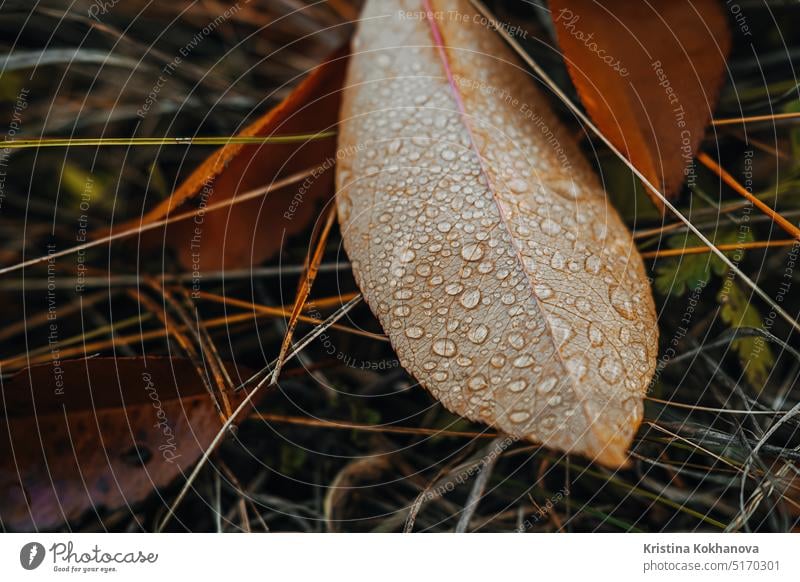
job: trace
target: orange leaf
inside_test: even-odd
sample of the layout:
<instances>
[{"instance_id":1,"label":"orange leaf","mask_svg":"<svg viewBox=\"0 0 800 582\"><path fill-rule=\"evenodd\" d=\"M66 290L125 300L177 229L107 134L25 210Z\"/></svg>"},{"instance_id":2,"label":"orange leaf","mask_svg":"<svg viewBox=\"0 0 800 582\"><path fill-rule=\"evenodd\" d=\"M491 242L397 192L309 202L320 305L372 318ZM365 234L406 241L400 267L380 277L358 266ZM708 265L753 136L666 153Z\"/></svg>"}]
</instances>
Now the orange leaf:
<instances>
[{"instance_id":1,"label":"orange leaf","mask_svg":"<svg viewBox=\"0 0 800 582\"><path fill-rule=\"evenodd\" d=\"M725 64L731 41L727 16L719 0L653 0L649 2L633 2L621 0L551 0L550 5L559 43L575 86L586 109L599 128L657 188L669 197L674 197L686 179L693 180L693 159L711 117L726 68ZM651 193L654 203L663 211L663 204Z\"/></svg>"},{"instance_id":2,"label":"orange leaf","mask_svg":"<svg viewBox=\"0 0 800 582\"><path fill-rule=\"evenodd\" d=\"M184 268L203 271L243 268L262 262L278 252L284 235L289 236L301 232L315 216L318 203L333 196L332 161L335 157L336 138L329 137L305 142L255 145L232 144L220 148L200 165L167 199L145 214L142 220L137 219L117 228L122 230L147 224L190 209L189 204L208 205L230 199L310 167L316 167L318 173L303 183L285 187L262 197L232 205L226 209L207 213L190 220L179 221L166 226L166 243L175 250ZM310 73L285 100L238 134L245 137L316 133L334 128L338 119L340 92L347 61L347 51L339 50ZM143 236L145 247L156 248L163 239L163 231L157 230Z\"/></svg>"},{"instance_id":3,"label":"orange leaf","mask_svg":"<svg viewBox=\"0 0 800 582\"><path fill-rule=\"evenodd\" d=\"M3 385L3 408L0 425L0 520L8 527L19 529L52 528L65 521L75 520L88 510L102 507L110 510L140 502L156 487L165 487L195 463L222 426L215 405L189 360L150 357L145 358L98 358L64 361L56 368L50 364L31 367L20 372ZM238 404L245 395L239 393L228 396Z\"/></svg>"}]
</instances>

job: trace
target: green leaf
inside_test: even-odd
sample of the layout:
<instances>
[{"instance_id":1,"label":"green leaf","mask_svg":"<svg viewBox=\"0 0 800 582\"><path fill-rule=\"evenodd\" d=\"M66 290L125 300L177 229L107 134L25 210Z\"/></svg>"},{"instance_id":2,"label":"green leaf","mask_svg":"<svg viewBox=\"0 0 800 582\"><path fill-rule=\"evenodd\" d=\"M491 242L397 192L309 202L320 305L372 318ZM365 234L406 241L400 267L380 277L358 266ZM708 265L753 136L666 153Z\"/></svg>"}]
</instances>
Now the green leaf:
<instances>
[{"instance_id":1,"label":"green leaf","mask_svg":"<svg viewBox=\"0 0 800 582\"><path fill-rule=\"evenodd\" d=\"M303 467L307 460L307 454L305 450L299 447L287 445L280 448L280 454L281 457L280 462L281 472L287 475L292 475L298 472Z\"/></svg>"},{"instance_id":2,"label":"green leaf","mask_svg":"<svg viewBox=\"0 0 800 582\"><path fill-rule=\"evenodd\" d=\"M61 186L66 195L63 203L68 207L86 213L90 207L97 207L109 211L113 206L113 200L105 195L108 183L108 178L85 170L80 166L67 161L63 165L61 171Z\"/></svg>"},{"instance_id":3,"label":"green leaf","mask_svg":"<svg viewBox=\"0 0 800 582\"><path fill-rule=\"evenodd\" d=\"M692 291L709 282L713 273L719 276L724 275L727 270L725 263L715 255L711 253L705 253L660 260L656 269L655 288L663 295L682 296L688 291ZM667 245L669 248L676 249L703 245L702 241L694 234L680 234L670 238ZM717 244L724 242L729 242L730 234L719 237Z\"/></svg>"},{"instance_id":4,"label":"green leaf","mask_svg":"<svg viewBox=\"0 0 800 582\"><path fill-rule=\"evenodd\" d=\"M631 222L638 220L655 220L660 218L660 213L649 198L644 187L641 182L621 160L615 156L613 157L604 157L600 162L600 170L604 186L615 208L626 221Z\"/></svg>"},{"instance_id":5,"label":"green leaf","mask_svg":"<svg viewBox=\"0 0 800 582\"><path fill-rule=\"evenodd\" d=\"M720 315L722 320L732 329L741 328L763 328L763 320L759 312L739 285L732 279L727 279L717 295L721 308ZM756 336L738 338L732 342L732 347L737 354L748 381L755 386L763 386L768 378L769 372L774 364L774 357L770 348L763 337Z\"/></svg>"},{"instance_id":6,"label":"green leaf","mask_svg":"<svg viewBox=\"0 0 800 582\"><path fill-rule=\"evenodd\" d=\"M16 72L6 72L0 75L0 102L13 102L19 99L23 81L22 77Z\"/></svg>"}]
</instances>

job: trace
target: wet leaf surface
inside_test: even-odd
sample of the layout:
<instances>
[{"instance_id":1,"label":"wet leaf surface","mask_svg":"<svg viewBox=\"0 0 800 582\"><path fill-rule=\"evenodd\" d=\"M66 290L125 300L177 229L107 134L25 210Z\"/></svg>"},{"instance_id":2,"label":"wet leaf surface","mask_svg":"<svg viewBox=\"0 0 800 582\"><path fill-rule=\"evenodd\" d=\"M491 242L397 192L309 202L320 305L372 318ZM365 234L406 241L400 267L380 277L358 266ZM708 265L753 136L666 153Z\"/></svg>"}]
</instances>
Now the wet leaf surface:
<instances>
[{"instance_id":1,"label":"wet leaf surface","mask_svg":"<svg viewBox=\"0 0 800 582\"><path fill-rule=\"evenodd\" d=\"M345 89L340 136L340 150L350 152L337 167L337 203L344 241L359 287L392 341L402 364L449 409L468 418L492 424L516 438L526 438L562 451L581 453L610 466L621 466L642 416L642 400L655 366L657 326L650 288L635 246L576 144L552 112L548 102L496 34L472 20L473 10L467 1L433 1L429 6L437 18L403 18L403 10L412 11L417 2L369 1L356 39ZM380 19L381 27L372 26L371 18Z\"/></svg>"}]
</instances>

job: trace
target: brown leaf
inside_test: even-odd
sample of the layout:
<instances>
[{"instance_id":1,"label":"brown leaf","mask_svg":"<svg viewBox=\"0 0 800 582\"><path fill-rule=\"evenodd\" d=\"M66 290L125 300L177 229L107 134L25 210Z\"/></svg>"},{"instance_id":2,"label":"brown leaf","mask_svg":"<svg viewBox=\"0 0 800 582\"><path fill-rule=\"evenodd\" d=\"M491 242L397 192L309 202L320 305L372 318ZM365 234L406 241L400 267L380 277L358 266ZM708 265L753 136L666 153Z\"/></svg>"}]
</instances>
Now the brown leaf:
<instances>
[{"instance_id":1,"label":"brown leaf","mask_svg":"<svg viewBox=\"0 0 800 582\"><path fill-rule=\"evenodd\" d=\"M402 364L449 409L468 418L493 424L507 433L565 451L581 453L610 466L620 466L642 416L643 397L654 371L657 348L656 313L643 265L630 236L570 134L561 125L544 97L497 34L482 24L467 0L425 2L437 19L407 17L419 12L420 2L369 0L354 45L343 102L339 147L350 154L337 164L337 203L344 241L359 287L390 338Z\"/></svg>"},{"instance_id":2,"label":"brown leaf","mask_svg":"<svg viewBox=\"0 0 800 582\"><path fill-rule=\"evenodd\" d=\"M137 219L115 228L119 230L138 227L190 209L189 205L217 203L269 184L310 167L316 167L317 174L304 183L283 188L258 198L233 205L226 209L207 213L195 219L176 222L167 226L166 241L176 252L181 263L187 269L203 271L245 268L262 262L278 252L284 236L300 233L315 216L319 204L333 196L333 179L332 164L335 157L335 138L330 137L306 142L256 145L231 144L218 149L186 179L169 198L145 214L142 220ZM322 132L334 129L338 118L340 91L347 60L347 52L341 49L312 71L284 101L242 131L239 136L273 136ZM144 235L144 246L157 249L163 239L163 230Z\"/></svg>"},{"instance_id":3,"label":"brown leaf","mask_svg":"<svg viewBox=\"0 0 800 582\"><path fill-rule=\"evenodd\" d=\"M586 109L603 134L657 187L668 197L674 197L686 179L693 180L693 158L703 138L705 129L711 118L726 69L726 58L732 46L727 14L720 0L653 0L649 2L632 2L624 0L551 0L550 6L559 43L571 76ZM663 211L663 202L648 190L654 203Z\"/></svg>"},{"instance_id":4,"label":"brown leaf","mask_svg":"<svg viewBox=\"0 0 800 582\"><path fill-rule=\"evenodd\" d=\"M146 498L154 488L166 486L195 463L221 427L221 421L214 403L189 360L150 357L145 358L98 358L64 361L57 367L50 364L35 366L21 371L3 385L4 410L0 422L2 456L0 460L0 518L5 526L19 530L54 527L63 522L78 519L86 510L103 507L109 510L132 505ZM243 395L228 395L238 403Z\"/></svg>"}]
</instances>

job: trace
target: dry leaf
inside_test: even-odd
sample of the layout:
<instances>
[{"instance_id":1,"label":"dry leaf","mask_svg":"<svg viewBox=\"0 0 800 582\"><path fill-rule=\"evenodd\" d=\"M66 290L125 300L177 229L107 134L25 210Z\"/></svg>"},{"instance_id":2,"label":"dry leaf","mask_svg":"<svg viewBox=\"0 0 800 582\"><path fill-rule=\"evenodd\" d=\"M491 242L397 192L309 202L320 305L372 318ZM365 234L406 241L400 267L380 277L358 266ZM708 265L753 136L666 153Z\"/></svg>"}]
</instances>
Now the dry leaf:
<instances>
[{"instance_id":1,"label":"dry leaf","mask_svg":"<svg viewBox=\"0 0 800 582\"><path fill-rule=\"evenodd\" d=\"M114 509L134 504L146 498L154 488L166 486L194 464L221 427L220 415L191 363L187 360L148 357L144 358L96 358L61 362L57 368L49 364L31 367L18 373L3 385L4 408L0 423L3 454L0 458L0 520L7 527L19 530L54 527L63 522L74 520L92 508Z\"/></svg>"},{"instance_id":2,"label":"dry leaf","mask_svg":"<svg viewBox=\"0 0 800 582\"><path fill-rule=\"evenodd\" d=\"M625 0L551 0L550 7L559 43L571 76L586 109L601 131L661 192L674 197L687 177L694 180L693 158L703 138L706 126L710 120L726 70L726 58L732 46L727 14L720 0L652 0L648 2L632 2ZM663 211L663 202L648 190L655 205Z\"/></svg>"},{"instance_id":3,"label":"dry leaf","mask_svg":"<svg viewBox=\"0 0 800 582\"><path fill-rule=\"evenodd\" d=\"M581 453L610 466L621 466L642 416L642 400L654 370L657 347L656 313L642 262L622 221L607 203L600 184L572 138L557 120L545 98L496 33L483 23L466 0L431 1L434 20L419 14L420 2L368 1L354 44L343 101L339 146L347 154L337 165L337 202L343 237L359 287L390 338L402 364L449 409L468 418L493 424L507 433L565 451Z\"/></svg>"},{"instance_id":4,"label":"dry leaf","mask_svg":"<svg viewBox=\"0 0 800 582\"><path fill-rule=\"evenodd\" d=\"M317 168L317 174L306 183L293 185L270 193L263 197L233 205L228 208L208 213L196 219L176 222L167 227L166 242L175 250L182 265L193 272L243 268L260 263L278 253L284 235L289 236L303 231L314 217L321 203L333 195L332 161L335 155L335 138L330 137L306 142L256 145L232 144L219 149L191 174L169 198L138 219L116 228L117 231L141 226L190 209L189 203L211 205L266 185L310 167ZM341 49L312 71L283 102L238 134L244 137L307 134L333 130L336 126L341 90L348 54ZM145 246L158 248L164 239L162 231L145 234Z\"/></svg>"}]
</instances>

